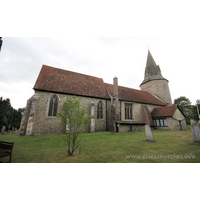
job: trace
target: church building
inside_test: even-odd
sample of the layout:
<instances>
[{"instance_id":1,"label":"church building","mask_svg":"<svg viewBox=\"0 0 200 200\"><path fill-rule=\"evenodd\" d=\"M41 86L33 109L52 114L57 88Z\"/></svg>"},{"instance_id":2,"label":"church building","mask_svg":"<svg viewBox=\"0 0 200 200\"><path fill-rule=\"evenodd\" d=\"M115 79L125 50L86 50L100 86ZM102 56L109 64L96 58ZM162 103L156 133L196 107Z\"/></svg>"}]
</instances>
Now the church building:
<instances>
[{"instance_id":1,"label":"church building","mask_svg":"<svg viewBox=\"0 0 200 200\"><path fill-rule=\"evenodd\" d=\"M178 105L172 105L171 97L167 79L162 76L160 68L155 62L149 50L148 51L144 79L140 86L140 90L119 86L117 77L114 77L113 84L105 83L102 78L99 78L87 75L43 65L40 72L33 89L35 92L33 96L29 100L28 98L26 109L22 117L20 128L27 135L60 134L61 130L60 124L61 120L57 115L57 113L62 111L62 107L67 98L73 96L81 97L81 104L86 107L87 114L92 116L91 122L86 125L84 132L110 131L115 132L143 131L145 124L149 124L153 128L171 130L182 130L186 129L186 122L184 113L181 110Z\"/></svg>"}]
</instances>

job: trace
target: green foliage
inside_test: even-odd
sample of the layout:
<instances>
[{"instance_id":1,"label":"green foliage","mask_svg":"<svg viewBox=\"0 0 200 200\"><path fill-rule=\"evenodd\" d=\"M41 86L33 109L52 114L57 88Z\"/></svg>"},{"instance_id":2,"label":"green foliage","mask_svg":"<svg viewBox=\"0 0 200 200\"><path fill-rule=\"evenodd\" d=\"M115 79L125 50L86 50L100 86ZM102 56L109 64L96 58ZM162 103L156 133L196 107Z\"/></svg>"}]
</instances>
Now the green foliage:
<instances>
[{"instance_id":1,"label":"green foliage","mask_svg":"<svg viewBox=\"0 0 200 200\"><path fill-rule=\"evenodd\" d=\"M187 124L190 124L190 119L193 119L197 121L199 120L199 117L197 111L197 106L198 106L199 112L200 110L200 105L192 105L191 106L191 101L187 98L182 96L174 100L174 104L178 104L179 106L186 116L186 120Z\"/></svg>"},{"instance_id":2,"label":"green foliage","mask_svg":"<svg viewBox=\"0 0 200 200\"><path fill-rule=\"evenodd\" d=\"M1 128L1 127L6 126L6 130L8 130L14 127L18 129L20 125L21 119L21 111L24 110L25 110L25 108L21 108L17 110L16 110L11 106L10 99L8 98L3 100L3 97L0 97L0 130Z\"/></svg>"},{"instance_id":3,"label":"green foliage","mask_svg":"<svg viewBox=\"0 0 200 200\"><path fill-rule=\"evenodd\" d=\"M81 98L78 98L77 100L76 96L71 97L67 98L67 100L63 105L62 112L60 113L58 113L58 115L61 119L61 125L63 134L64 132L63 138L66 142L68 150L67 151L69 156L72 155L73 155L73 153L77 147L79 141L77 140L78 136L84 129L86 124L90 121L91 117L86 114L86 111L84 106L82 106L80 102Z\"/></svg>"},{"instance_id":4,"label":"green foliage","mask_svg":"<svg viewBox=\"0 0 200 200\"><path fill-rule=\"evenodd\" d=\"M191 101L187 98L183 96L180 97L174 100L174 104L178 104L178 105L184 113L186 116L186 123L189 124L190 124L190 120L191 116L192 112L191 114L192 108Z\"/></svg>"},{"instance_id":5,"label":"green foliage","mask_svg":"<svg viewBox=\"0 0 200 200\"><path fill-rule=\"evenodd\" d=\"M197 110L197 106L198 106L199 112L200 110L200 105L194 105L191 106L191 111L189 116L190 118L195 120L198 121L199 119L198 113Z\"/></svg>"},{"instance_id":6,"label":"green foliage","mask_svg":"<svg viewBox=\"0 0 200 200\"><path fill-rule=\"evenodd\" d=\"M191 103L189 99L183 96L180 97L174 100L174 104L178 104L181 109L185 114L187 117L189 115L191 108Z\"/></svg>"}]
</instances>

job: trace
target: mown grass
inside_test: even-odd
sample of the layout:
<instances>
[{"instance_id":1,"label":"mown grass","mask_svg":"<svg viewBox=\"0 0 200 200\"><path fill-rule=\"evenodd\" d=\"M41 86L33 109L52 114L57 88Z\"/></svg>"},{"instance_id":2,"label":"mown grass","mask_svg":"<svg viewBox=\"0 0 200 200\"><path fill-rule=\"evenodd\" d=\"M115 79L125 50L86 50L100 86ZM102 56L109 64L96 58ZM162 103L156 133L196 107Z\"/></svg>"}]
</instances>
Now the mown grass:
<instances>
[{"instance_id":1,"label":"mown grass","mask_svg":"<svg viewBox=\"0 0 200 200\"><path fill-rule=\"evenodd\" d=\"M84 133L80 134L81 140L80 147L81 145L81 154L79 154L79 148L75 151L73 156L68 157L65 143L60 135L51 135L29 136L19 136L15 134L8 134L0 135L0 140L11 142L15 142L13 152L12 163L200 163L200 143L193 143L192 133L189 125L186 131L176 131L154 130L152 131L154 136L155 142L151 142L147 141L145 132L138 132L116 133L106 132ZM133 154L142 157L133 158Z\"/></svg>"}]
</instances>

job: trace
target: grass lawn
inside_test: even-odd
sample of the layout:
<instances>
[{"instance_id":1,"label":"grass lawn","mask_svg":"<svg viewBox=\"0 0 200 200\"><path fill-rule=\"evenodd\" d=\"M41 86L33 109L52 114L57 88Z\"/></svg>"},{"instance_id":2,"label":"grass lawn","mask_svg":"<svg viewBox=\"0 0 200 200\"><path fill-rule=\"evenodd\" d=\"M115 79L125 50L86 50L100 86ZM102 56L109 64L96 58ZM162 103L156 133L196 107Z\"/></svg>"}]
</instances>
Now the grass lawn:
<instances>
[{"instance_id":1,"label":"grass lawn","mask_svg":"<svg viewBox=\"0 0 200 200\"><path fill-rule=\"evenodd\" d=\"M0 140L11 142L15 142L12 157L12 163L200 163L200 143L193 143L192 133L189 125L186 131L174 131L152 130L155 142L151 142L147 141L145 132L138 132L116 133L106 132L84 133L80 134L81 140L80 147L81 145L81 154L79 154L79 148L75 151L73 156L67 156L67 152L64 141L62 139L61 135L51 135L29 136L18 136L17 134L5 133L4 135L0 135ZM4 158L6 161L8 158Z\"/></svg>"}]
</instances>

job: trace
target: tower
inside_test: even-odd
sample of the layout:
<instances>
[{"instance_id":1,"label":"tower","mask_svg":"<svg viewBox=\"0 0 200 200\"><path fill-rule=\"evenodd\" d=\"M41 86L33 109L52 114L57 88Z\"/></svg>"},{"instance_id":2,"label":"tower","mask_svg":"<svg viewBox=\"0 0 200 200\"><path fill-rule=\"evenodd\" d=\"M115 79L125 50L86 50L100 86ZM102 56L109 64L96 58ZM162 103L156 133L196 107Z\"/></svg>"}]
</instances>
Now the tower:
<instances>
[{"instance_id":1,"label":"tower","mask_svg":"<svg viewBox=\"0 0 200 200\"><path fill-rule=\"evenodd\" d=\"M170 91L169 88L168 83L169 81L162 76L161 71L159 65L156 65L156 64L149 50L148 51L147 61L146 63L145 74L144 79L140 86L141 90L150 92L151 94L155 95L162 100L164 100L167 104L171 105L172 104Z\"/></svg>"}]
</instances>

